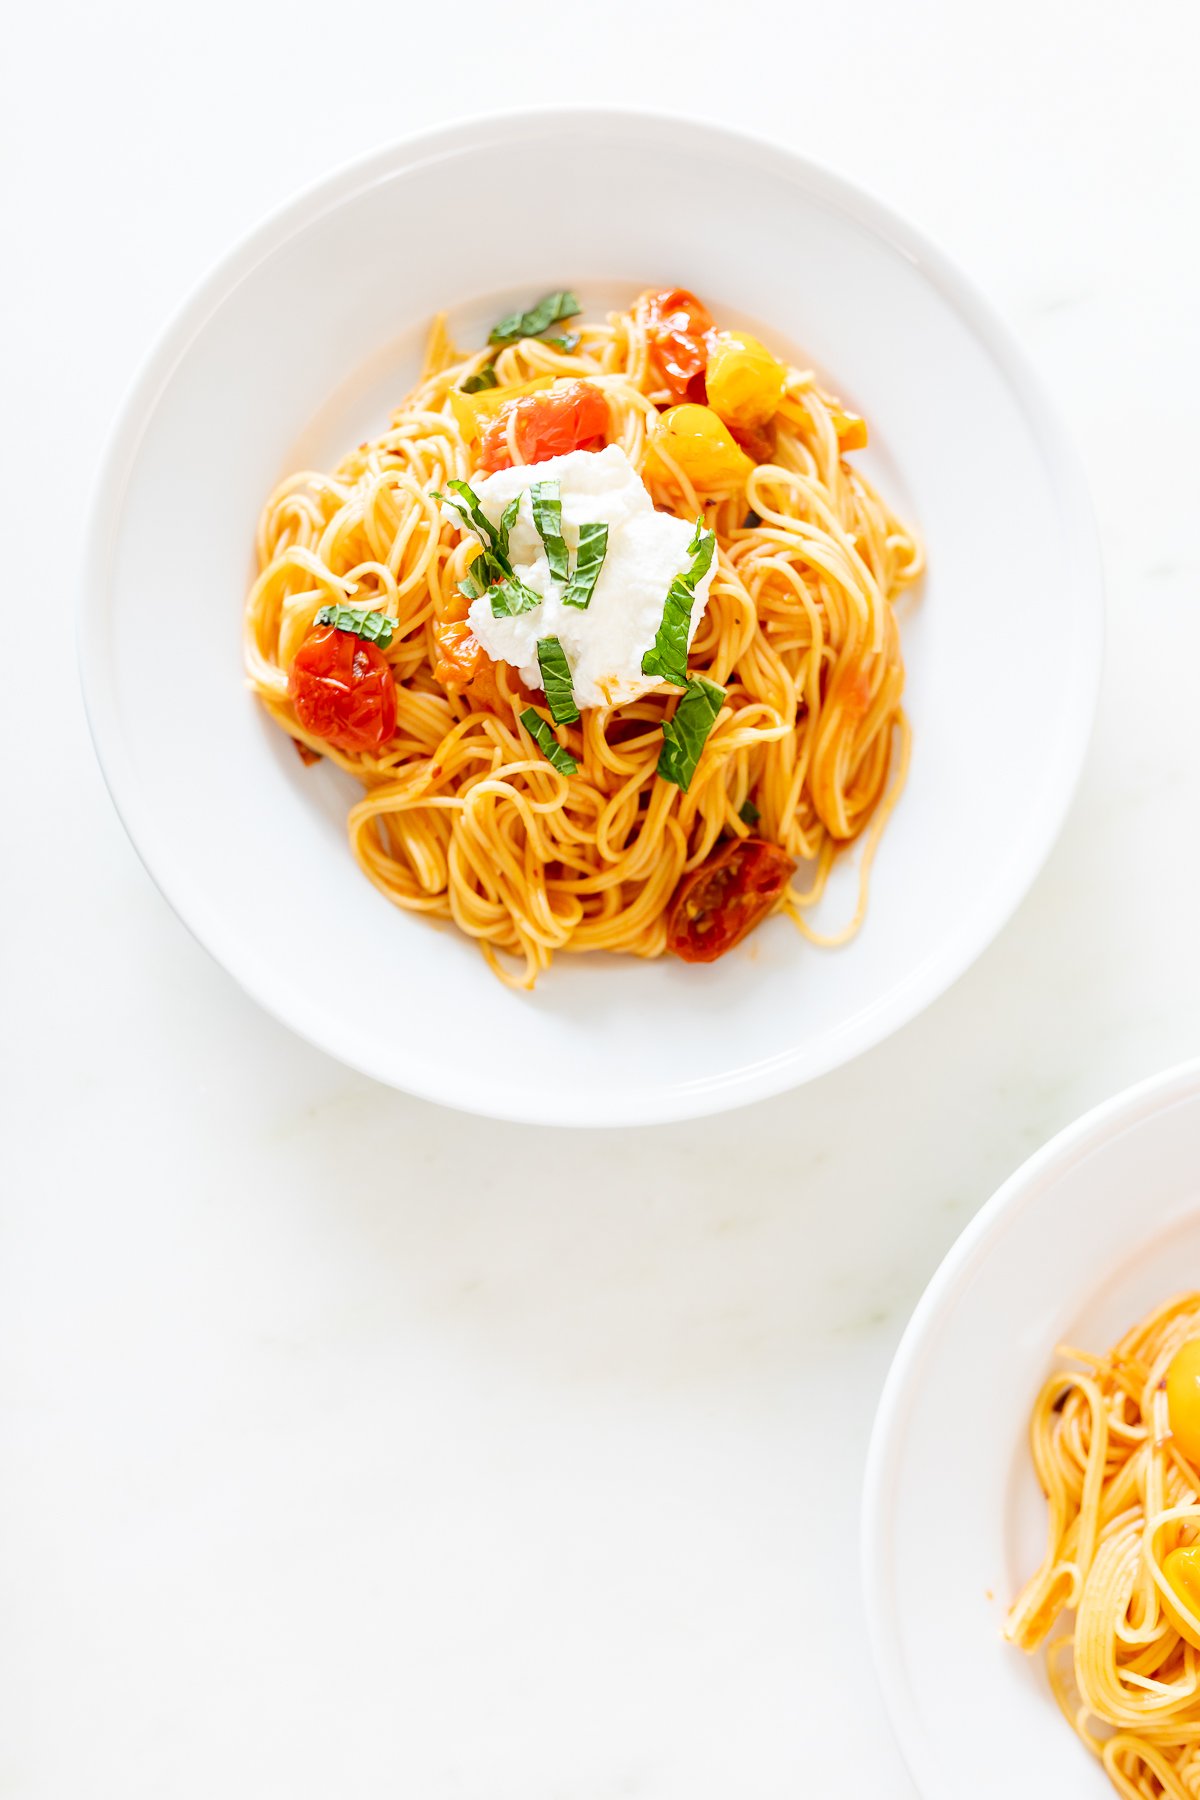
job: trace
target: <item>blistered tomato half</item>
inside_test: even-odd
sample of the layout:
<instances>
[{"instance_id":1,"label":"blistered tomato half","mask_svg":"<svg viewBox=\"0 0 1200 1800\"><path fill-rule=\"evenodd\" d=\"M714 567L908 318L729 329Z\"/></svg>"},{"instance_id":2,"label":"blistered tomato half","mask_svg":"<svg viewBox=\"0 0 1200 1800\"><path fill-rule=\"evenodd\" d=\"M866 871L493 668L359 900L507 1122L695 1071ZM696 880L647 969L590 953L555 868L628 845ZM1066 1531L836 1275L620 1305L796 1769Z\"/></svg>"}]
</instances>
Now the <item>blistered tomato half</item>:
<instances>
[{"instance_id":1,"label":"blistered tomato half","mask_svg":"<svg viewBox=\"0 0 1200 1800\"><path fill-rule=\"evenodd\" d=\"M606 446L609 421L608 405L602 392L590 383L576 381L550 391L524 395L503 405L483 431L478 465L485 474L514 466L509 436L510 429L520 456L529 465L577 450L597 450Z\"/></svg>"},{"instance_id":2,"label":"blistered tomato half","mask_svg":"<svg viewBox=\"0 0 1200 1800\"><path fill-rule=\"evenodd\" d=\"M670 951L689 962L713 962L741 941L776 906L795 868L795 861L778 846L757 837L721 842L701 865L682 879L670 901L667 916L667 944Z\"/></svg>"},{"instance_id":3,"label":"blistered tomato half","mask_svg":"<svg viewBox=\"0 0 1200 1800\"><path fill-rule=\"evenodd\" d=\"M388 661L377 645L331 625L314 625L300 646L290 670L288 692L298 719L306 730L349 754L380 754L394 736L396 720L395 684Z\"/></svg>"},{"instance_id":4,"label":"blistered tomato half","mask_svg":"<svg viewBox=\"0 0 1200 1800\"><path fill-rule=\"evenodd\" d=\"M748 333L725 331L714 334L710 343L706 378L708 403L729 426L749 431L761 428L773 418L783 394L786 378L786 368L759 340Z\"/></svg>"},{"instance_id":5,"label":"blistered tomato half","mask_svg":"<svg viewBox=\"0 0 1200 1800\"><path fill-rule=\"evenodd\" d=\"M647 472L660 477L671 475L666 458L697 487L707 490L727 489L746 479L754 467L752 461L734 440L728 428L710 407L693 404L684 404L670 409L662 415L658 426L648 441L645 462Z\"/></svg>"}]
</instances>

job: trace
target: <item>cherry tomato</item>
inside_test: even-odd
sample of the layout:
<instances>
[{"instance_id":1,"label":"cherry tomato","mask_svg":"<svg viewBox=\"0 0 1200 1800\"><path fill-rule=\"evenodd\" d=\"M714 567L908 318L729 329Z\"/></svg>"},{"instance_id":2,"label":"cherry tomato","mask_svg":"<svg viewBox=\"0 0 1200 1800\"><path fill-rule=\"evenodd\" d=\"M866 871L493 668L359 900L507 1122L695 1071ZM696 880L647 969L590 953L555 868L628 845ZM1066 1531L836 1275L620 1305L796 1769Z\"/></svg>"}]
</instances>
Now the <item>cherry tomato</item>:
<instances>
[{"instance_id":1,"label":"cherry tomato","mask_svg":"<svg viewBox=\"0 0 1200 1800\"><path fill-rule=\"evenodd\" d=\"M793 859L777 846L758 837L721 842L698 869L684 876L673 894L667 913L667 948L687 962L712 962L736 945L774 908L796 866Z\"/></svg>"},{"instance_id":2,"label":"cherry tomato","mask_svg":"<svg viewBox=\"0 0 1200 1800\"><path fill-rule=\"evenodd\" d=\"M713 319L701 302L687 290L674 289L655 292L642 296L653 377L657 387L666 387L675 397L706 403L705 378Z\"/></svg>"},{"instance_id":3,"label":"cherry tomato","mask_svg":"<svg viewBox=\"0 0 1200 1800\"><path fill-rule=\"evenodd\" d=\"M1166 1373L1166 1387L1170 1428L1176 1444L1182 1455L1195 1465L1200 1467L1200 1339L1194 1338L1185 1341L1172 1357Z\"/></svg>"},{"instance_id":4,"label":"cherry tomato","mask_svg":"<svg viewBox=\"0 0 1200 1800\"><path fill-rule=\"evenodd\" d=\"M306 730L348 753L378 753L385 749L395 732L396 714L395 684L390 667L379 646L330 625L313 626L301 645L291 666L288 691L297 716Z\"/></svg>"},{"instance_id":5,"label":"cherry tomato","mask_svg":"<svg viewBox=\"0 0 1200 1800\"><path fill-rule=\"evenodd\" d=\"M589 383L574 381L549 391L528 394L504 404L482 434L479 466L486 474L513 466L508 440L509 424L515 413L515 442L527 465L579 449L591 451L605 447L609 422L608 404L600 390Z\"/></svg>"},{"instance_id":6,"label":"cherry tomato","mask_svg":"<svg viewBox=\"0 0 1200 1800\"><path fill-rule=\"evenodd\" d=\"M433 629L439 657L433 668L434 678L444 686L454 686L462 689L486 707L493 709L497 707L500 699L496 678L497 665L486 653L467 620L437 623Z\"/></svg>"},{"instance_id":7,"label":"cherry tomato","mask_svg":"<svg viewBox=\"0 0 1200 1800\"><path fill-rule=\"evenodd\" d=\"M842 453L866 447L868 442L868 428L865 420L858 416L835 407L832 413L839 449Z\"/></svg>"},{"instance_id":8,"label":"cherry tomato","mask_svg":"<svg viewBox=\"0 0 1200 1800\"><path fill-rule=\"evenodd\" d=\"M744 482L752 470L752 463L735 441L726 426L712 409L695 403L686 403L665 410L648 441L645 462L650 474L661 476L667 472L658 455L660 448L695 486L708 490L726 488Z\"/></svg>"},{"instance_id":9,"label":"cherry tomato","mask_svg":"<svg viewBox=\"0 0 1200 1800\"><path fill-rule=\"evenodd\" d=\"M762 428L773 418L783 394L787 375L786 367L756 338L746 332L723 331L710 336L706 379L709 404L731 429L749 431Z\"/></svg>"},{"instance_id":10,"label":"cherry tomato","mask_svg":"<svg viewBox=\"0 0 1200 1800\"><path fill-rule=\"evenodd\" d=\"M1200 1637L1194 1621L1200 1617L1200 1545L1179 1546L1168 1552L1162 1563L1162 1574L1170 1591L1170 1597L1160 1594L1164 1611L1181 1636L1195 1648L1200 1648Z\"/></svg>"}]
</instances>

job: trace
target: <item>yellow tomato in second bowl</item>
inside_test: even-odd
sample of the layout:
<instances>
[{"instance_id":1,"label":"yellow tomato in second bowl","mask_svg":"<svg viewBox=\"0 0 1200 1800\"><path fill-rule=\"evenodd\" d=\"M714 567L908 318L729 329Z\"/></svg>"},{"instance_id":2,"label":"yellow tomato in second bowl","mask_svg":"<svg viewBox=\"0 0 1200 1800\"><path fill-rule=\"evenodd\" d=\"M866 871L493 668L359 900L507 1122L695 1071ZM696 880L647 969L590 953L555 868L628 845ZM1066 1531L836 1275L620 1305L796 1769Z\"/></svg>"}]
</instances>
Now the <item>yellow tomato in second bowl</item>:
<instances>
[{"instance_id":1,"label":"yellow tomato in second bowl","mask_svg":"<svg viewBox=\"0 0 1200 1800\"><path fill-rule=\"evenodd\" d=\"M1179 1452L1200 1470L1200 1338L1190 1338L1176 1352L1168 1366L1166 1384L1169 1421L1172 1435Z\"/></svg>"},{"instance_id":2,"label":"yellow tomato in second bowl","mask_svg":"<svg viewBox=\"0 0 1200 1800\"><path fill-rule=\"evenodd\" d=\"M1163 1608L1174 1627L1187 1642L1200 1650L1200 1544L1175 1548L1163 1559L1162 1572L1172 1597L1161 1595Z\"/></svg>"}]
</instances>

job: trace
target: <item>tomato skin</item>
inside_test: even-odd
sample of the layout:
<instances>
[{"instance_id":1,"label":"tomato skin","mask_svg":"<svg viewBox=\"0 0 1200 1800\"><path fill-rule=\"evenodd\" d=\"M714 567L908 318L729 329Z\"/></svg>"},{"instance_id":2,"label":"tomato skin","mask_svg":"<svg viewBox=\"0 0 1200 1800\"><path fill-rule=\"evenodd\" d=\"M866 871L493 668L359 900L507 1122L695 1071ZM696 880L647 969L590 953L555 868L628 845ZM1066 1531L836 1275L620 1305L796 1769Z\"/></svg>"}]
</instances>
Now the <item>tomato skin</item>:
<instances>
[{"instance_id":1,"label":"tomato skin","mask_svg":"<svg viewBox=\"0 0 1200 1800\"><path fill-rule=\"evenodd\" d=\"M683 877L672 896L667 913L667 948L686 962L711 963L738 944L773 909L795 869L795 860L778 846L760 838L734 839L720 842L700 866Z\"/></svg>"},{"instance_id":2,"label":"tomato skin","mask_svg":"<svg viewBox=\"0 0 1200 1800\"><path fill-rule=\"evenodd\" d=\"M434 678L444 686L458 687L488 709L498 710L500 699L496 676L497 664L490 658L477 638L467 620L437 623L433 629L439 657L433 668Z\"/></svg>"},{"instance_id":3,"label":"tomato skin","mask_svg":"<svg viewBox=\"0 0 1200 1800\"><path fill-rule=\"evenodd\" d=\"M521 456L528 465L577 450L597 450L606 446L610 412L602 391L587 382L573 381L549 391L527 394L504 404L482 434L479 468L487 474L513 466L508 440L509 421L516 415L515 440Z\"/></svg>"},{"instance_id":4,"label":"tomato skin","mask_svg":"<svg viewBox=\"0 0 1200 1800\"><path fill-rule=\"evenodd\" d=\"M685 476L699 488L711 490L743 483L752 471L752 463L714 410L691 402L669 408L660 415L658 426L648 439L644 464L650 473L662 477L666 471L657 454L661 448Z\"/></svg>"},{"instance_id":5,"label":"tomato skin","mask_svg":"<svg viewBox=\"0 0 1200 1800\"><path fill-rule=\"evenodd\" d=\"M705 404L706 400L705 378L713 320L706 307L688 290L673 289L648 293L642 297L639 308L645 321L651 364L656 386L665 387L677 398Z\"/></svg>"},{"instance_id":6,"label":"tomato skin","mask_svg":"<svg viewBox=\"0 0 1200 1800\"><path fill-rule=\"evenodd\" d=\"M315 625L300 646L290 669L288 691L297 716L305 730L347 753L379 754L394 736L396 721L395 683L389 663L377 645L330 625Z\"/></svg>"},{"instance_id":7,"label":"tomato skin","mask_svg":"<svg viewBox=\"0 0 1200 1800\"><path fill-rule=\"evenodd\" d=\"M838 408L833 410L833 418L840 452L845 453L853 450L865 448L868 443L868 428L864 419Z\"/></svg>"}]
</instances>

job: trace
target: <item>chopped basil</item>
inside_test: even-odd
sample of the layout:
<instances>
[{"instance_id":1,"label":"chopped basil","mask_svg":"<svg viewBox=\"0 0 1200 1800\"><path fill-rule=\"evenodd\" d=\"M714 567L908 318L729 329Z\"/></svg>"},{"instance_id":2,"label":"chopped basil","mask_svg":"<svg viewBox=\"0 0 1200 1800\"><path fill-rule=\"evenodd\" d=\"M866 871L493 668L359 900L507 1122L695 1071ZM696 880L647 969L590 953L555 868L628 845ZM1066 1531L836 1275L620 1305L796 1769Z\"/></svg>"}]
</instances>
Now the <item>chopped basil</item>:
<instances>
[{"instance_id":1,"label":"chopped basil","mask_svg":"<svg viewBox=\"0 0 1200 1800\"><path fill-rule=\"evenodd\" d=\"M516 342L523 338L538 336L552 325L577 314L582 310L578 298L571 291L560 291L546 296L528 311L514 313L505 317L494 326L489 334L488 343L495 345L504 345Z\"/></svg>"},{"instance_id":2,"label":"chopped basil","mask_svg":"<svg viewBox=\"0 0 1200 1800\"><path fill-rule=\"evenodd\" d=\"M701 677L687 681L686 691L677 708L673 719L664 722L662 729L664 742L657 764L659 776L687 792L703 749L725 699L725 689Z\"/></svg>"},{"instance_id":3,"label":"chopped basil","mask_svg":"<svg viewBox=\"0 0 1200 1800\"><path fill-rule=\"evenodd\" d=\"M494 547L499 557L508 558L510 534L518 516L521 496L517 494L502 511Z\"/></svg>"},{"instance_id":4,"label":"chopped basil","mask_svg":"<svg viewBox=\"0 0 1200 1800\"><path fill-rule=\"evenodd\" d=\"M316 613L314 623L320 625L331 625L336 629L352 633L383 648L390 644L394 630L394 621L381 611L364 608L354 608L338 604L325 606Z\"/></svg>"},{"instance_id":5,"label":"chopped basil","mask_svg":"<svg viewBox=\"0 0 1200 1800\"><path fill-rule=\"evenodd\" d=\"M753 801L747 798L739 810L738 817L745 824L752 827L758 824L761 818L761 813Z\"/></svg>"},{"instance_id":6,"label":"chopped basil","mask_svg":"<svg viewBox=\"0 0 1200 1800\"><path fill-rule=\"evenodd\" d=\"M681 575L672 581L667 593L663 614L654 644L643 656L641 672L681 686L687 683L686 665L691 615L694 593Z\"/></svg>"},{"instance_id":7,"label":"chopped basil","mask_svg":"<svg viewBox=\"0 0 1200 1800\"><path fill-rule=\"evenodd\" d=\"M465 394L471 394L495 388L499 385L496 371L493 364L488 363L473 375L466 378L460 385L459 391Z\"/></svg>"},{"instance_id":8,"label":"chopped basil","mask_svg":"<svg viewBox=\"0 0 1200 1800\"><path fill-rule=\"evenodd\" d=\"M571 332L561 335L553 335L543 340L548 344L564 353L570 353L577 349L581 340L581 334L577 332Z\"/></svg>"},{"instance_id":9,"label":"chopped basil","mask_svg":"<svg viewBox=\"0 0 1200 1800\"><path fill-rule=\"evenodd\" d=\"M545 548L551 574L556 581L564 583L568 580L569 560L567 547L562 535L562 507L559 481L553 480L536 483L530 489L533 520Z\"/></svg>"},{"instance_id":10,"label":"chopped basil","mask_svg":"<svg viewBox=\"0 0 1200 1800\"><path fill-rule=\"evenodd\" d=\"M499 526L494 528L483 512L477 496L466 481L456 479L447 483L454 495L433 490L430 498L444 502L459 513L465 527L479 538L483 548L460 585L460 592L471 601L475 600L486 590L490 592L492 613L495 617L516 616L540 604L541 597L517 578L508 555L509 537L519 509L520 496L515 496L502 513Z\"/></svg>"},{"instance_id":11,"label":"chopped basil","mask_svg":"<svg viewBox=\"0 0 1200 1800\"><path fill-rule=\"evenodd\" d=\"M708 571L712 563L715 552L716 542L715 533L704 525L702 519L697 519L694 535L688 546L688 553L693 559L689 569L683 577L693 589Z\"/></svg>"},{"instance_id":12,"label":"chopped basil","mask_svg":"<svg viewBox=\"0 0 1200 1800\"><path fill-rule=\"evenodd\" d=\"M569 775L577 772L578 764L568 751L559 744L549 723L531 706L524 709L520 716L521 722L548 761L561 773Z\"/></svg>"},{"instance_id":13,"label":"chopped basil","mask_svg":"<svg viewBox=\"0 0 1200 1800\"><path fill-rule=\"evenodd\" d=\"M446 504L459 514L464 526L475 533L485 548L497 548L497 533L482 511L477 495L466 481L456 478L448 482L447 487L453 491L447 494L437 490L431 491L431 498Z\"/></svg>"},{"instance_id":14,"label":"chopped basil","mask_svg":"<svg viewBox=\"0 0 1200 1800\"><path fill-rule=\"evenodd\" d=\"M579 721L580 714L574 699L570 667L563 647L558 637L550 636L537 641L537 657L547 704L556 723L563 724Z\"/></svg>"},{"instance_id":15,"label":"chopped basil","mask_svg":"<svg viewBox=\"0 0 1200 1800\"><path fill-rule=\"evenodd\" d=\"M563 604L583 609L588 607L606 556L609 528L607 523L590 522L581 525L575 567L563 596Z\"/></svg>"},{"instance_id":16,"label":"chopped basil","mask_svg":"<svg viewBox=\"0 0 1200 1800\"><path fill-rule=\"evenodd\" d=\"M500 618L518 616L533 609L541 603L542 596L528 587L515 575L501 577L489 586L488 593L493 617Z\"/></svg>"},{"instance_id":17,"label":"chopped basil","mask_svg":"<svg viewBox=\"0 0 1200 1800\"><path fill-rule=\"evenodd\" d=\"M688 569L673 580L667 592L662 618L654 645L643 655L642 672L682 686L687 682L686 663L692 611L696 587L711 565L715 550L715 534L698 519L693 537L688 546L688 553L692 560Z\"/></svg>"}]
</instances>

